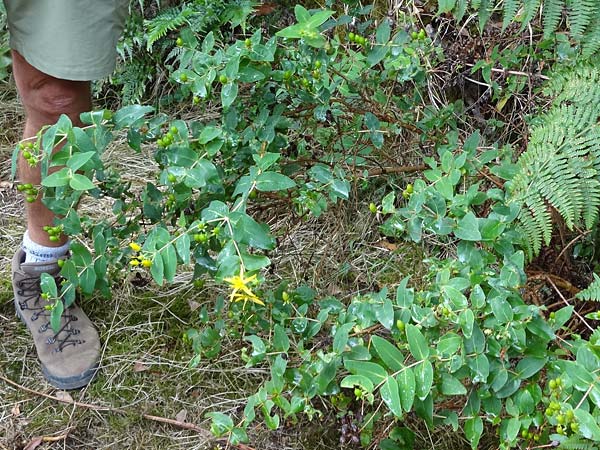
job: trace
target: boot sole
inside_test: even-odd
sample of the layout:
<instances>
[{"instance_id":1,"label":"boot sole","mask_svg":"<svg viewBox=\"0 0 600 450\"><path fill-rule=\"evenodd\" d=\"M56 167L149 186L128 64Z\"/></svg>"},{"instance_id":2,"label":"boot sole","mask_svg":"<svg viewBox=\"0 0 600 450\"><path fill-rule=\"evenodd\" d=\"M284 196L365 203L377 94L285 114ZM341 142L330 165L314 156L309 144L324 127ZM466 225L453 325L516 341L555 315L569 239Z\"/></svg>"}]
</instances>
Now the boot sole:
<instances>
[{"instance_id":1,"label":"boot sole","mask_svg":"<svg viewBox=\"0 0 600 450\"><path fill-rule=\"evenodd\" d=\"M73 390L82 388L90 383L97 373L98 369L98 364L87 370L81 374L68 377L58 377L51 374L45 365L40 362L43 375L50 384L55 387L62 390ZM27 326L25 320L20 311L20 309L16 296L14 300L16 315L26 327L31 335L31 332Z\"/></svg>"}]
</instances>

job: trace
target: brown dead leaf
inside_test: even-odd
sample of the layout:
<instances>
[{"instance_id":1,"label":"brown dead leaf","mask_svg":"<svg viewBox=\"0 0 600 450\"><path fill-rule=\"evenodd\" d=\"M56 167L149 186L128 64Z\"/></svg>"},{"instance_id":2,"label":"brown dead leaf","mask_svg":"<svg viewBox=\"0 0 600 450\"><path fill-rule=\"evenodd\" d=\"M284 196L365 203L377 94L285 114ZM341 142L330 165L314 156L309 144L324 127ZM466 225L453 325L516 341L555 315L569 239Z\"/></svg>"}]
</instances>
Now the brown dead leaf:
<instances>
[{"instance_id":1,"label":"brown dead leaf","mask_svg":"<svg viewBox=\"0 0 600 450\"><path fill-rule=\"evenodd\" d=\"M66 403L74 403L74 399L72 397L68 392L64 391L58 391L55 393L55 397L61 402Z\"/></svg>"},{"instance_id":2,"label":"brown dead leaf","mask_svg":"<svg viewBox=\"0 0 600 450\"><path fill-rule=\"evenodd\" d=\"M136 361L134 364L133 371L136 372L140 372L147 371L150 367L139 361Z\"/></svg>"},{"instance_id":3,"label":"brown dead leaf","mask_svg":"<svg viewBox=\"0 0 600 450\"><path fill-rule=\"evenodd\" d=\"M384 239L380 241L376 243L376 245L381 248L391 251L394 251L398 249L398 246Z\"/></svg>"},{"instance_id":4,"label":"brown dead leaf","mask_svg":"<svg viewBox=\"0 0 600 450\"><path fill-rule=\"evenodd\" d=\"M200 303L197 302L193 300L188 300L188 304L190 308L191 312L193 312L199 308L201 306Z\"/></svg>"},{"instance_id":5,"label":"brown dead leaf","mask_svg":"<svg viewBox=\"0 0 600 450\"><path fill-rule=\"evenodd\" d=\"M16 417L18 417L21 413L20 408L18 404L15 404L11 410L11 414Z\"/></svg>"},{"instance_id":6,"label":"brown dead leaf","mask_svg":"<svg viewBox=\"0 0 600 450\"><path fill-rule=\"evenodd\" d=\"M43 437L35 437L22 449L25 450L34 450L38 447L43 443Z\"/></svg>"},{"instance_id":7,"label":"brown dead leaf","mask_svg":"<svg viewBox=\"0 0 600 450\"><path fill-rule=\"evenodd\" d=\"M175 421L176 420L181 423L185 423L187 416L188 413L186 409L181 409L183 410L179 411L175 417Z\"/></svg>"}]
</instances>

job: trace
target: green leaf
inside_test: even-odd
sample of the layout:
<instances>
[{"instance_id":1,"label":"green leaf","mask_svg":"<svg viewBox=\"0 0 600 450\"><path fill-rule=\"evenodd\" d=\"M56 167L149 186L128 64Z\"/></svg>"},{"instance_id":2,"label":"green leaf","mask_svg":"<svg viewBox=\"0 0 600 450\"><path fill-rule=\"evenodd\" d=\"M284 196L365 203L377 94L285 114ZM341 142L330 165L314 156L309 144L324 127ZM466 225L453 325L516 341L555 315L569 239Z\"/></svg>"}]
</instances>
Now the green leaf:
<instances>
[{"instance_id":1,"label":"green leaf","mask_svg":"<svg viewBox=\"0 0 600 450\"><path fill-rule=\"evenodd\" d=\"M450 12L454 9L456 2L456 0L438 0L438 15Z\"/></svg>"},{"instance_id":2,"label":"green leaf","mask_svg":"<svg viewBox=\"0 0 600 450\"><path fill-rule=\"evenodd\" d=\"M198 142L203 145L205 145L209 142L221 136L223 131L219 128L212 126L207 126L203 128L203 129L198 138Z\"/></svg>"},{"instance_id":3,"label":"green leaf","mask_svg":"<svg viewBox=\"0 0 600 450\"><path fill-rule=\"evenodd\" d=\"M115 112L112 119L116 129L120 129L125 128L131 126L137 122L141 119L147 114L154 111L154 108L150 106L134 105L129 105Z\"/></svg>"},{"instance_id":4,"label":"green leaf","mask_svg":"<svg viewBox=\"0 0 600 450\"><path fill-rule=\"evenodd\" d=\"M79 191L84 191L96 188L91 180L87 176L80 174L76 173L72 175L72 176L69 182L70 187L74 190Z\"/></svg>"},{"instance_id":5,"label":"green leaf","mask_svg":"<svg viewBox=\"0 0 600 450\"><path fill-rule=\"evenodd\" d=\"M480 439L483 432L483 422L481 417L475 417L465 421L464 430L466 438L470 441L471 447L473 450L477 450Z\"/></svg>"},{"instance_id":6,"label":"green leaf","mask_svg":"<svg viewBox=\"0 0 600 450\"><path fill-rule=\"evenodd\" d=\"M273 346L276 351L287 352L290 347L290 341L285 328L278 324L275 324L274 328L273 341Z\"/></svg>"},{"instance_id":7,"label":"green leaf","mask_svg":"<svg viewBox=\"0 0 600 450\"><path fill-rule=\"evenodd\" d=\"M40 277L40 286L43 292L49 294L50 298L55 299L58 297L58 292L56 283L55 278L51 275L47 273L42 273Z\"/></svg>"},{"instance_id":8,"label":"green leaf","mask_svg":"<svg viewBox=\"0 0 600 450\"><path fill-rule=\"evenodd\" d=\"M317 11L314 15L313 14L310 18L304 25L308 28L316 28L320 26L328 19L334 14L334 11L328 10Z\"/></svg>"},{"instance_id":9,"label":"green leaf","mask_svg":"<svg viewBox=\"0 0 600 450\"><path fill-rule=\"evenodd\" d=\"M240 243L264 250L272 250L275 246L275 239L271 236L269 227L265 224L260 224L247 214L243 213L239 213L239 217L237 214L232 214L232 220L237 220L233 227L233 235L235 240Z\"/></svg>"},{"instance_id":10,"label":"green leaf","mask_svg":"<svg viewBox=\"0 0 600 450\"><path fill-rule=\"evenodd\" d=\"M399 392L398 385L396 381L393 377L389 376L381 387L379 392L383 401L387 405L390 410L396 417L401 418L402 416L402 410Z\"/></svg>"},{"instance_id":11,"label":"green leaf","mask_svg":"<svg viewBox=\"0 0 600 450\"><path fill-rule=\"evenodd\" d=\"M296 184L293 180L286 176L276 172L268 171L262 173L257 177L256 182L256 189L260 191L277 191L286 190L292 188L296 186Z\"/></svg>"},{"instance_id":12,"label":"green leaf","mask_svg":"<svg viewBox=\"0 0 600 450\"><path fill-rule=\"evenodd\" d=\"M457 228L454 233L457 238L468 241L481 241L482 237L479 231L478 224L478 220L472 212L468 212L463 218L459 220Z\"/></svg>"},{"instance_id":13,"label":"green leaf","mask_svg":"<svg viewBox=\"0 0 600 450\"><path fill-rule=\"evenodd\" d=\"M349 334L350 330L354 327L354 323L350 322L337 327L334 337L333 342L333 351L338 354L342 354L346 349L348 342Z\"/></svg>"},{"instance_id":14,"label":"green leaf","mask_svg":"<svg viewBox=\"0 0 600 450\"><path fill-rule=\"evenodd\" d=\"M458 395L466 395L467 391L465 387L458 379L453 376L449 374L442 374L441 390L442 394L451 396Z\"/></svg>"},{"instance_id":15,"label":"green leaf","mask_svg":"<svg viewBox=\"0 0 600 450\"><path fill-rule=\"evenodd\" d=\"M163 266L164 276L167 282L172 282L174 278L176 272L177 266L177 254L175 248L172 244L168 244L161 250L160 254L162 258Z\"/></svg>"},{"instance_id":16,"label":"green leaf","mask_svg":"<svg viewBox=\"0 0 600 450\"><path fill-rule=\"evenodd\" d=\"M348 388L352 389L356 386L360 387L364 391L369 392L373 392L374 388L374 385L370 378L362 375L349 375L342 379L340 383L340 387L344 388Z\"/></svg>"},{"instance_id":17,"label":"green leaf","mask_svg":"<svg viewBox=\"0 0 600 450\"><path fill-rule=\"evenodd\" d=\"M76 153L69 158L66 163L67 167L71 169L72 171L76 171L86 164L97 152L91 151L90 152Z\"/></svg>"},{"instance_id":18,"label":"green leaf","mask_svg":"<svg viewBox=\"0 0 600 450\"><path fill-rule=\"evenodd\" d=\"M517 437L521 427L521 421L516 417L511 417L507 422L505 430L505 439L510 442L514 441Z\"/></svg>"},{"instance_id":19,"label":"green leaf","mask_svg":"<svg viewBox=\"0 0 600 450\"><path fill-rule=\"evenodd\" d=\"M452 355L458 351L462 342L462 338L456 333L449 332L440 338L437 345L437 351L440 356L448 357Z\"/></svg>"},{"instance_id":20,"label":"green leaf","mask_svg":"<svg viewBox=\"0 0 600 450\"><path fill-rule=\"evenodd\" d=\"M471 369L474 373L474 375L472 378L473 383L486 383L489 376L490 370L490 366L488 358L485 354L479 354L474 358L468 358L468 364Z\"/></svg>"},{"instance_id":21,"label":"green leaf","mask_svg":"<svg viewBox=\"0 0 600 450\"><path fill-rule=\"evenodd\" d=\"M158 285L162 287L164 280L164 269L163 260L162 256L157 252L153 257L152 261L152 265L150 269L151 276Z\"/></svg>"},{"instance_id":22,"label":"green leaf","mask_svg":"<svg viewBox=\"0 0 600 450\"><path fill-rule=\"evenodd\" d=\"M412 288L407 287L410 276L406 276L400 283L397 288L396 295L396 303L398 307L405 308L409 308L413 304L414 300L414 292Z\"/></svg>"},{"instance_id":23,"label":"green leaf","mask_svg":"<svg viewBox=\"0 0 600 450\"><path fill-rule=\"evenodd\" d=\"M429 360L424 360L419 364L414 367L414 372L416 384L416 393L417 397L421 400L425 400L430 393L433 383L433 367Z\"/></svg>"},{"instance_id":24,"label":"green leaf","mask_svg":"<svg viewBox=\"0 0 600 450\"><path fill-rule=\"evenodd\" d=\"M400 350L393 344L387 340L375 335L371 337L371 344L381 361L393 372L404 370L404 356Z\"/></svg>"},{"instance_id":25,"label":"green leaf","mask_svg":"<svg viewBox=\"0 0 600 450\"><path fill-rule=\"evenodd\" d=\"M517 376L522 379L526 379L531 377L540 371L545 365L547 361L547 358L526 357L519 361L516 367Z\"/></svg>"},{"instance_id":26,"label":"green leaf","mask_svg":"<svg viewBox=\"0 0 600 450\"><path fill-rule=\"evenodd\" d=\"M50 319L50 323L52 330L56 333L58 333L60 329L61 320L64 309L64 303L60 300L56 300L51 311Z\"/></svg>"},{"instance_id":27,"label":"green leaf","mask_svg":"<svg viewBox=\"0 0 600 450\"><path fill-rule=\"evenodd\" d=\"M184 264L190 264L190 248L191 242L190 235L186 233L182 233L175 242L177 253L181 259Z\"/></svg>"},{"instance_id":28,"label":"green leaf","mask_svg":"<svg viewBox=\"0 0 600 450\"><path fill-rule=\"evenodd\" d=\"M211 431L215 436L219 437L230 431L234 428L234 424L232 419L228 415L218 412L208 412L205 416L212 419L211 427Z\"/></svg>"},{"instance_id":29,"label":"green leaf","mask_svg":"<svg viewBox=\"0 0 600 450\"><path fill-rule=\"evenodd\" d=\"M378 304L373 306L377 320L387 329L389 330L393 327L394 323L394 311L392 301L386 298L381 305Z\"/></svg>"},{"instance_id":30,"label":"green leaf","mask_svg":"<svg viewBox=\"0 0 600 450\"><path fill-rule=\"evenodd\" d=\"M357 375L361 375L366 377L370 379L374 385L378 385L386 379L387 373L384 368L380 365L372 362L364 361L345 360L344 365L347 370L353 374Z\"/></svg>"},{"instance_id":31,"label":"green leaf","mask_svg":"<svg viewBox=\"0 0 600 450\"><path fill-rule=\"evenodd\" d=\"M572 361L563 361L562 364L571 380L575 388L580 391L585 392L589 389L590 386L594 384L595 380L594 376L586 369L582 365Z\"/></svg>"},{"instance_id":32,"label":"green leaf","mask_svg":"<svg viewBox=\"0 0 600 450\"><path fill-rule=\"evenodd\" d=\"M513 320L514 314L512 308L510 304L502 295L497 295L492 297L489 301L492 311L494 315L498 320L502 324L507 323Z\"/></svg>"},{"instance_id":33,"label":"green leaf","mask_svg":"<svg viewBox=\"0 0 600 450\"><path fill-rule=\"evenodd\" d=\"M238 93L238 84L234 82L229 82L222 87L221 94L221 100L223 108L227 108L232 105L237 97Z\"/></svg>"},{"instance_id":34,"label":"green leaf","mask_svg":"<svg viewBox=\"0 0 600 450\"><path fill-rule=\"evenodd\" d=\"M44 178L43 179L41 184L46 187L59 187L68 185L71 178L71 173L69 169L65 167L56 172L53 173Z\"/></svg>"},{"instance_id":35,"label":"green leaf","mask_svg":"<svg viewBox=\"0 0 600 450\"><path fill-rule=\"evenodd\" d=\"M424 360L429 357L430 351L428 344L425 338L421 332L416 326L411 324L406 324L406 334L409 346L410 351L416 360Z\"/></svg>"},{"instance_id":36,"label":"green leaf","mask_svg":"<svg viewBox=\"0 0 600 450\"><path fill-rule=\"evenodd\" d=\"M584 410L580 409L575 409L574 413L580 428L580 433L586 438L595 441L600 441L600 428L598 424L598 419L593 417L590 413Z\"/></svg>"},{"instance_id":37,"label":"green leaf","mask_svg":"<svg viewBox=\"0 0 600 450\"><path fill-rule=\"evenodd\" d=\"M411 411L414 400L416 392L416 385L415 376L412 368L407 367L403 371L399 373L396 379L399 387L400 392L400 396L402 407L406 412Z\"/></svg>"}]
</instances>

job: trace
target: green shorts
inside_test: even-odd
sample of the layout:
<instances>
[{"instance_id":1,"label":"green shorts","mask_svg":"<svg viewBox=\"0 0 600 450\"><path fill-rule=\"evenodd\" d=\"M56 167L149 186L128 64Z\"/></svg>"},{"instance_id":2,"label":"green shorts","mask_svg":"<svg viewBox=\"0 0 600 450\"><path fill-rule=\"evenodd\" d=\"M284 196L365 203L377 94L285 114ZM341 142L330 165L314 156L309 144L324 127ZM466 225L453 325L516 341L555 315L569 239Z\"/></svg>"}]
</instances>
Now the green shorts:
<instances>
[{"instance_id":1,"label":"green shorts","mask_svg":"<svg viewBox=\"0 0 600 450\"><path fill-rule=\"evenodd\" d=\"M84 81L99 79L109 75L114 71L116 60L116 44L122 33L128 12L129 0L3 0L6 8L11 47L23 56L32 66L49 75L62 79Z\"/></svg>"}]
</instances>

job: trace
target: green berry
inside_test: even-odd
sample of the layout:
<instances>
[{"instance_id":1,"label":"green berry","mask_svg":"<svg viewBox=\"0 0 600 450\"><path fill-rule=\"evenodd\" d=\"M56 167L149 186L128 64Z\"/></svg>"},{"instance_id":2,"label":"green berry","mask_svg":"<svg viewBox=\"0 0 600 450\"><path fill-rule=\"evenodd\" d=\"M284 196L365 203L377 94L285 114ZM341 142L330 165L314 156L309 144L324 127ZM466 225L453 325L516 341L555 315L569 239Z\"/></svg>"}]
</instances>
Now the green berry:
<instances>
[{"instance_id":1,"label":"green berry","mask_svg":"<svg viewBox=\"0 0 600 450\"><path fill-rule=\"evenodd\" d=\"M348 37L349 41L354 42L356 38L356 37L355 33L351 32L348 35Z\"/></svg>"},{"instance_id":2,"label":"green berry","mask_svg":"<svg viewBox=\"0 0 600 450\"><path fill-rule=\"evenodd\" d=\"M179 131L177 127L175 126L171 126L170 129L171 134L173 135L178 134Z\"/></svg>"},{"instance_id":3,"label":"green berry","mask_svg":"<svg viewBox=\"0 0 600 450\"><path fill-rule=\"evenodd\" d=\"M251 48L252 46L252 42L250 38L246 38L244 42L244 43L247 48Z\"/></svg>"},{"instance_id":4,"label":"green berry","mask_svg":"<svg viewBox=\"0 0 600 450\"><path fill-rule=\"evenodd\" d=\"M571 431L573 431L575 433L579 431L579 424L575 422L572 422L570 425Z\"/></svg>"},{"instance_id":5,"label":"green berry","mask_svg":"<svg viewBox=\"0 0 600 450\"><path fill-rule=\"evenodd\" d=\"M166 146L162 138L159 138L156 142L159 147L164 147Z\"/></svg>"},{"instance_id":6,"label":"green berry","mask_svg":"<svg viewBox=\"0 0 600 450\"><path fill-rule=\"evenodd\" d=\"M316 61L314 65L315 69L319 69L323 66L322 65L321 61Z\"/></svg>"},{"instance_id":7,"label":"green berry","mask_svg":"<svg viewBox=\"0 0 600 450\"><path fill-rule=\"evenodd\" d=\"M226 75L220 75L219 79L220 83L225 84L228 82L228 79Z\"/></svg>"},{"instance_id":8,"label":"green berry","mask_svg":"<svg viewBox=\"0 0 600 450\"><path fill-rule=\"evenodd\" d=\"M549 381L549 387L551 390L555 390L557 386L557 384L555 380L553 379Z\"/></svg>"},{"instance_id":9,"label":"green berry","mask_svg":"<svg viewBox=\"0 0 600 450\"><path fill-rule=\"evenodd\" d=\"M169 182L174 183L177 181L177 177L174 174L170 173L169 173L167 177Z\"/></svg>"},{"instance_id":10,"label":"green berry","mask_svg":"<svg viewBox=\"0 0 600 450\"><path fill-rule=\"evenodd\" d=\"M524 437L524 439L528 437L528 430L524 429L523 431L522 429L521 435L523 439Z\"/></svg>"},{"instance_id":11,"label":"green berry","mask_svg":"<svg viewBox=\"0 0 600 450\"><path fill-rule=\"evenodd\" d=\"M176 41L176 45L181 47L182 45L183 47L183 43L184 43L182 38L180 37L178 37Z\"/></svg>"},{"instance_id":12,"label":"green berry","mask_svg":"<svg viewBox=\"0 0 600 450\"><path fill-rule=\"evenodd\" d=\"M426 33L424 29L421 29L418 33L418 39L422 40L426 37Z\"/></svg>"},{"instance_id":13,"label":"green berry","mask_svg":"<svg viewBox=\"0 0 600 450\"><path fill-rule=\"evenodd\" d=\"M376 207L375 203L371 203L370 202L369 207L370 212L374 214L377 213L377 205Z\"/></svg>"},{"instance_id":14,"label":"green berry","mask_svg":"<svg viewBox=\"0 0 600 450\"><path fill-rule=\"evenodd\" d=\"M57 261L57 265L61 268L63 267L65 262L64 259L58 259Z\"/></svg>"},{"instance_id":15,"label":"green berry","mask_svg":"<svg viewBox=\"0 0 600 450\"><path fill-rule=\"evenodd\" d=\"M411 38L414 40L418 39L418 33L415 31L414 30L411 34Z\"/></svg>"},{"instance_id":16,"label":"green berry","mask_svg":"<svg viewBox=\"0 0 600 450\"><path fill-rule=\"evenodd\" d=\"M194 96L193 99L193 104L196 105L200 103L200 98L198 96Z\"/></svg>"},{"instance_id":17,"label":"green berry","mask_svg":"<svg viewBox=\"0 0 600 450\"><path fill-rule=\"evenodd\" d=\"M182 73L180 76L180 81L184 83L186 83L188 80L188 78L186 73Z\"/></svg>"},{"instance_id":18,"label":"green berry","mask_svg":"<svg viewBox=\"0 0 600 450\"><path fill-rule=\"evenodd\" d=\"M23 158L28 159L30 159L32 155L31 154L29 151L23 151L22 154Z\"/></svg>"},{"instance_id":19,"label":"green berry","mask_svg":"<svg viewBox=\"0 0 600 450\"><path fill-rule=\"evenodd\" d=\"M26 197L26 201L29 203L32 203L36 201L36 197L30 195Z\"/></svg>"},{"instance_id":20,"label":"green berry","mask_svg":"<svg viewBox=\"0 0 600 450\"><path fill-rule=\"evenodd\" d=\"M574 418L574 413L572 409L570 409L566 411L565 416L568 422L572 422Z\"/></svg>"},{"instance_id":21,"label":"green berry","mask_svg":"<svg viewBox=\"0 0 600 450\"><path fill-rule=\"evenodd\" d=\"M53 235L51 237L50 235L48 239L52 242L58 242L60 238L59 236Z\"/></svg>"},{"instance_id":22,"label":"green berry","mask_svg":"<svg viewBox=\"0 0 600 450\"><path fill-rule=\"evenodd\" d=\"M565 417L561 414L559 414L556 418L558 424L559 424L563 425L565 422Z\"/></svg>"}]
</instances>

